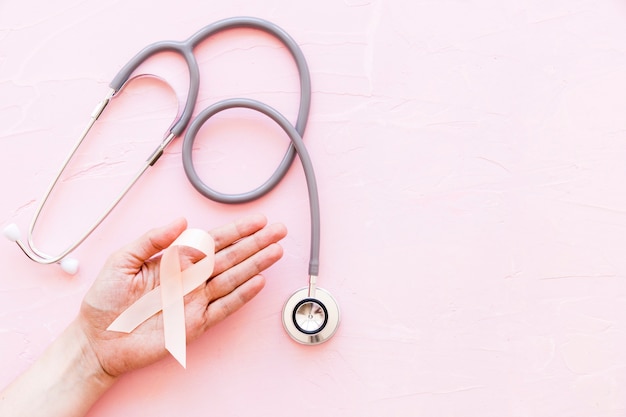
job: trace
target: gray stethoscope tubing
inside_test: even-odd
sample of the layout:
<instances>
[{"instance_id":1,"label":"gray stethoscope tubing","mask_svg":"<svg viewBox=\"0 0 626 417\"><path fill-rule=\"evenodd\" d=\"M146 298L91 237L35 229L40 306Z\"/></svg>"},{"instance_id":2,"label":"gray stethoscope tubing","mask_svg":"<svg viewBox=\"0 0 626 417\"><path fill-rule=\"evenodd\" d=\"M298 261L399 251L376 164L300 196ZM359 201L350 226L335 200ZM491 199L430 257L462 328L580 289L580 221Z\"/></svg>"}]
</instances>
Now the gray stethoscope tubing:
<instances>
[{"instance_id":1,"label":"gray stethoscope tubing","mask_svg":"<svg viewBox=\"0 0 626 417\"><path fill-rule=\"evenodd\" d=\"M184 42L164 41L149 45L132 58L118 73L111 82L109 92L93 111L89 122L64 162L56 177L47 189L31 220L28 230L26 243L20 242L18 226L10 225L16 230L6 234L11 240L15 241L27 257L36 262L43 264L50 264L59 262L75 249L98 227L149 167L154 165L168 145L185 130L193 114L199 91L199 67L192 51L198 44L209 37L225 30L241 28L249 28L263 31L275 37L285 45L293 57L298 69L301 93L299 110L296 122L296 129L302 137L308 119L311 92L310 75L304 56L296 42L283 29L268 21L252 17L236 17L218 21L203 28ZM36 223L50 195L68 164L97 120L109 103L123 88L138 67L150 57L160 52L167 51L176 52L185 59L189 72L189 85L187 98L181 114L173 123L163 140L128 184L113 202L84 234L74 243L57 255L47 254L37 248L33 240L33 236ZM282 160L273 175L257 189L242 195L225 196L234 203L249 201L268 192L284 177L296 155L294 147L290 144ZM77 267L66 269L61 261L65 270L74 274Z\"/></svg>"},{"instance_id":2,"label":"gray stethoscope tubing","mask_svg":"<svg viewBox=\"0 0 626 417\"><path fill-rule=\"evenodd\" d=\"M276 122L288 136L294 149L301 161L307 185L310 206L311 238L309 269L309 274L317 277L319 270L320 231L320 213L318 192L313 165L300 133L294 127L283 115L273 108L261 102L250 99L239 98L222 100L206 108L193 119L186 133L183 143L182 153L184 169L189 180L196 190L209 199L224 203L238 203L243 199L239 196L245 196L245 201L253 200L262 196L274 187L280 178L267 189L258 189L252 192L236 195L221 194L208 186L202 181L195 169L192 156L194 143L199 131L209 118L222 111L233 108L245 108L261 112Z\"/></svg>"},{"instance_id":3,"label":"gray stethoscope tubing","mask_svg":"<svg viewBox=\"0 0 626 417\"><path fill-rule=\"evenodd\" d=\"M186 61L189 71L189 85L186 103L179 119L170 127L170 132L176 136L180 135L185 129L191 119L199 91L200 76L198 64L193 51L196 46L211 36L226 30L241 28L249 28L263 31L275 37L285 45L293 57L297 67L300 80L300 87L301 93L299 110L295 126L296 130L303 135L307 123L310 106L311 88L310 74L306 60L300 48L290 35L273 23L262 19L251 17L235 17L218 21L205 27L183 42L169 41L158 42L148 46L141 51L125 65L111 81L110 86L114 91L119 91L130 78L135 70L150 57L158 53L167 51L179 53ZM295 155L295 150L291 146L284 157L289 162L282 161L277 170L284 174L288 169Z\"/></svg>"},{"instance_id":4,"label":"gray stethoscope tubing","mask_svg":"<svg viewBox=\"0 0 626 417\"><path fill-rule=\"evenodd\" d=\"M170 130L170 135L177 136L185 130L191 119L199 91L200 77L198 64L193 51L196 46L213 35L226 30L241 28L249 28L263 31L275 37L285 45L292 56L297 67L300 81L300 102L295 127L300 143L308 120L311 97L311 82L309 69L305 58L299 46L291 36L278 26L265 20L251 17L238 17L225 19L206 26L184 42L166 41L154 43L143 49L122 68L110 83L111 89L117 91L121 90L137 68L150 57L158 53L167 51L179 53L186 61L189 71L189 85L186 103L178 120L174 122ZM283 124L269 114L287 133L291 137L291 142L276 170L265 182L255 189L241 194L225 194L209 188L199 177L193 167L191 146L186 144L195 140L195 136L200 127L213 113L207 116L207 110L213 109L222 103L217 103L203 111L204 119L199 122L200 114L189 128L196 127L191 139L187 139L191 135L187 133L183 147L183 165L188 178L194 187L207 198L222 203L235 204L248 202L259 198L273 189L287 173L297 153L302 157L304 154L309 161L310 172L305 168L311 208L311 252L309 266L309 274L314 275L318 274L320 232L319 203L312 166L304 145L302 144L303 151L296 152L296 142L285 126L289 124L289 129L294 129L290 122ZM263 112L267 110L285 121L283 115L257 101L255 110ZM164 147L156 150L154 164L163 151Z\"/></svg>"}]
</instances>

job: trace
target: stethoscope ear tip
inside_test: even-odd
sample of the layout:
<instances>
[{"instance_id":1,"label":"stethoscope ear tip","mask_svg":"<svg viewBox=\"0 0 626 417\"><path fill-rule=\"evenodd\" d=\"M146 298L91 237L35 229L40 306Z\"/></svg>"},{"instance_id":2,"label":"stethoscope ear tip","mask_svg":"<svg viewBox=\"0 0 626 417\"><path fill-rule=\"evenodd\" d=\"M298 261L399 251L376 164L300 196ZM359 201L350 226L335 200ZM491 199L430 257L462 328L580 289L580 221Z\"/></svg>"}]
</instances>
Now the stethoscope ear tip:
<instances>
[{"instance_id":1,"label":"stethoscope ear tip","mask_svg":"<svg viewBox=\"0 0 626 417\"><path fill-rule=\"evenodd\" d=\"M79 264L78 260L74 258L63 258L59 263L62 269L62 270L70 275L74 275L76 274L78 270Z\"/></svg>"},{"instance_id":2,"label":"stethoscope ear tip","mask_svg":"<svg viewBox=\"0 0 626 417\"><path fill-rule=\"evenodd\" d=\"M55 262L55 259L50 259L42 258L41 255L37 256L31 251L29 251L20 243L21 237L21 233L19 227L14 223L6 225L2 232L5 238L13 242L16 242L22 249L31 259L41 263L46 263L46 264ZM74 258L63 258L62 260L58 261L63 271L70 275L74 275L78 272L79 264L78 260Z\"/></svg>"},{"instance_id":3,"label":"stethoscope ear tip","mask_svg":"<svg viewBox=\"0 0 626 417\"><path fill-rule=\"evenodd\" d=\"M8 225L3 229L3 235L9 240L13 242L16 242L21 239L21 233L19 227L14 223L12 223Z\"/></svg>"}]
</instances>

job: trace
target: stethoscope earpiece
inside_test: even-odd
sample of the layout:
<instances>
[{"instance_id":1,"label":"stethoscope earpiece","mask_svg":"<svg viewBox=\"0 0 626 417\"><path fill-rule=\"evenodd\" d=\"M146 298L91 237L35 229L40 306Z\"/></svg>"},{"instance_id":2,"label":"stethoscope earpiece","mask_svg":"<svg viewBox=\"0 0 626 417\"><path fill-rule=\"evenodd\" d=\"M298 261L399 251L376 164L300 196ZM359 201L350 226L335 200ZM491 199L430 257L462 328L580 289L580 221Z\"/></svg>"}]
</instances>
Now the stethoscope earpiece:
<instances>
[{"instance_id":1,"label":"stethoscope earpiece","mask_svg":"<svg viewBox=\"0 0 626 417\"><path fill-rule=\"evenodd\" d=\"M314 294L311 294L308 286L297 291L288 299L283 308L282 320L285 329L292 339L299 343L307 345L313 345L323 343L333 336L338 327L340 319L340 314L337 302L328 292L320 288L315 289Z\"/></svg>"},{"instance_id":2,"label":"stethoscope earpiece","mask_svg":"<svg viewBox=\"0 0 626 417\"><path fill-rule=\"evenodd\" d=\"M3 230L3 233L4 237L13 242L18 242L21 238L21 232L19 228L15 223L10 223L12 224L8 224Z\"/></svg>"},{"instance_id":3,"label":"stethoscope earpiece","mask_svg":"<svg viewBox=\"0 0 626 417\"><path fill-rule=\"evenodd\" d=\"M67 257L62 259L59 263L63 271L70 275L74 275L77 273L79 265L79 261L76 259Z\"/></svg>"}]
</instances>

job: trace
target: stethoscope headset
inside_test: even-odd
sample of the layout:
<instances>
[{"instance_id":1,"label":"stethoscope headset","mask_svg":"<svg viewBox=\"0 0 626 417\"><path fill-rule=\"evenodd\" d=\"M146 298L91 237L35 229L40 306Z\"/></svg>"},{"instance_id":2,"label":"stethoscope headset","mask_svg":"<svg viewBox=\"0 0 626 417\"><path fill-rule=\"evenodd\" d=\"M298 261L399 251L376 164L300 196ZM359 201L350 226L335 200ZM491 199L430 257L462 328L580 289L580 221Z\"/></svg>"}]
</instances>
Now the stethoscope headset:
<instances>
[{"instance_id":1,"label":"stethoscope headset","mask_svg":"<svg viewBox=\"0 0 626 417\"><path fill-rule=\"evenodd\" d=\"M92 113L90 121L49 187L34 214L28 230L26 242L21 241L19 230L15 224L8 225L4 232L5 236L16 243L31 260L43 264L59 263L65 272L72 274L77 272L79 262L67 256L83 242L104 220L148 168L156 163L168 145L186 130L182 148L183 164L187 177L196 190L206 197L217 202L232 204L248 202L259 198L269 192L282 180L297 154L302 163L308 190L311 219L311 237L308 285L296 291L284 304L282 315L283 326L292 339L302 344L311 345L325 342L336 332L341 317L337 303L328 291L317 287L319 268L320 236L320 213L318 192L312 162L302 139L309 114L311 95L311 86L309 69L300 47L284 30L272 23L261 19L249 17L236 17L218 21L203 28L184 42L169 41L157 42L143 49L123 67L110 84L110 90ZM42 210L66 167L97 120L111 100L120 92L138 67L150 57L164 50L180 54L186 62L189 70L189 87L186 101L178 118L166 133L165 137L115 200L84 234L74 243L57 255L50 255L38 250L33 240L34 229ZM296 122L293 126L282 114L266 104L255 100L243 98L226 99L212 104L191 120L199 91L199 68L193 50L197 45L211 36L223 31L237 28L249 28L263 31L273 36L286 46L297 66L300 82L300 103ZM193 145L198 132L207 120L218 113L231 108L247 108L264 114L278 124L288 136L291 142L279 165L270 177L256 189L238 194L226 194L216 191L205 184L195 170L192 158Z\"/></svg>"}]
</instances>

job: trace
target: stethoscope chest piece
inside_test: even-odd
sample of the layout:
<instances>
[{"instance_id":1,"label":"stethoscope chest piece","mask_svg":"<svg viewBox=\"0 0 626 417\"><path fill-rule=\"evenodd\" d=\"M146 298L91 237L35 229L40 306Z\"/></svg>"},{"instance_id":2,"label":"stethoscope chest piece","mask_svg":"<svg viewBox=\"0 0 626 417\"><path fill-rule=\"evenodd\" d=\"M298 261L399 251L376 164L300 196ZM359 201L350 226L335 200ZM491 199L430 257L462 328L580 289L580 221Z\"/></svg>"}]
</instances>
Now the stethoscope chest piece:
<instances>
[{"instance_id":1,"label":"stethoscope chest piece","mask_svg":"<svg viewBox=\"0 0 626 417\"><path fill-rule=\"evenodd\" d=\"M338 306L333 297L326 291L320 288L316 288L314 296L310 296L309 288L305 287L297 291L288 299L283 308L283 326L292 339L299 343L307 345L313 345L322 343L329 339L336 331L338 327L340 319L340 314Z\"/></svg>"}]
</instances>

